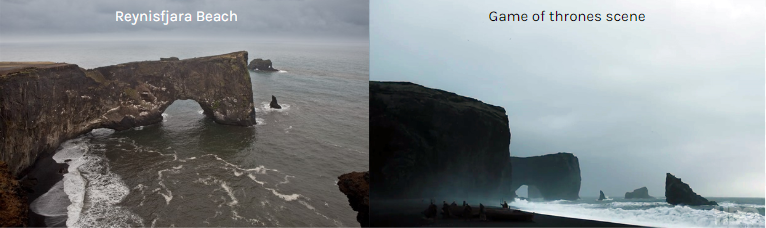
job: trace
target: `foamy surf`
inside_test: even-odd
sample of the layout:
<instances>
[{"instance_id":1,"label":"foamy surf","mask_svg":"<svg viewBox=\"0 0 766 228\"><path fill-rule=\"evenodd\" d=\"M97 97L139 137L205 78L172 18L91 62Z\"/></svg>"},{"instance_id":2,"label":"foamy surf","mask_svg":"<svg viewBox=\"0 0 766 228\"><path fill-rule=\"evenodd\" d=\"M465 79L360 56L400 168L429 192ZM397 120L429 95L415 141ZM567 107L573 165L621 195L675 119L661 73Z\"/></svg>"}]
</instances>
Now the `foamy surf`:
<instances>
[{"instance_id":1,"label":"foamy surf","mask_svg":"<svg viewBox=\"0 0 766 228\"><path fill-rule=\"evenodd\" d=\"M743 227L764 226L764 216L757 213L739 211L735 212L728 212L714 209L710 210L692 208L687 206L673 206L663 202L614 202L604 205L584 203L567 204L563 201L537 202L529 202L525 200L517 199L509 205L517 208L542 214L610 222L647 226L666 227L714 227L718 226Z\"/></svg>"},{"instance_id":2,"label":"foamy surf","mask_svg":"<svg viewBox=\"0 0 766 228\"><path fill-rule=\"evenodd\" d=\"M281 113L285 115L287 115L289 110L290 110L291 105L289 104L284 103L280 103L281 109L272 109L270 106L270 102L262 102L260 107L255 109L257 114L258 113L268 114L272 112L276 112Z\"/></svg>"}]
</instances>

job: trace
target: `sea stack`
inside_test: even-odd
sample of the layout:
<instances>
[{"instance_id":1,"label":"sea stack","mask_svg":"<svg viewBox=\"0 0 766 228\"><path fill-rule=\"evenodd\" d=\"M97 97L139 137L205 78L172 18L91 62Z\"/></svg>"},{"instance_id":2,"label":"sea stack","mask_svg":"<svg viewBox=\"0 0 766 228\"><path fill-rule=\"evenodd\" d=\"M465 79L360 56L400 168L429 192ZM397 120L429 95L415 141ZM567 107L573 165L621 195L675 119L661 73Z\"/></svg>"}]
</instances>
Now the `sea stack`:
<instances>
[{"instance_id":1,"label":"sea stack","mask_svg":"<svg viewBox=\"0 0 766 228\"><path fill-rule=\"evenodd\" d=\"M279 70L274 68L273 69L271 60L268 59L264 60L259 58L251 61L247 66L247 68L251 70L268 71L277 71Z\"/></svg>"},{"instance_id":2,"label":"sea stack","mask_svg":"<svg viewBox=\"0 0 766 228\"><path fill-rule=\"evenodd\" d=\"M353 210L358 212L357 216L357 220L362 227L369 227L369 192L370 176L368 171L364 172L353 172L342 175L338 177L339 181L337 183L341 192L342 192L347 196L349 203Z\"/></svg>"},{"instance_id":3,"label":"sea stack","mask_svg":"<svg viewBox=\"0 0 766 228\"><path fill-rule=\"evenodd\" d=\"M512 178L506 181L512 182L511 192L514 192L523 185L527 185L529 189L537 189L542 198L546 200L575 200L579 199L579 192L581 185L581 176L578 158L571 153L560 152L560 153L529 157L511 157L512 171Z\"/></svg>"},{"instance_id":4,"label":"sea stack","mask_svg":"<svg viewBox=\"0 0 766 228\"><path fill-rule=\"evenodd\" d=\"M510 173L511 169L509 145L511 138L507 114L504 108L484 103L478 100L442 90L434 89L407 82L379 82L371 81L369 89L370 123L370 172L373 188L372 194L375 199L430 198L444 198L466 200L478 198L493 199L501 199L511 193Z\"/></svg>"},{"instance_id":5,"label":"sea stack","mask_svg":"<svg viewBox=\"0 0 766 228\"><path fill-rule=\"evenodd\" d=\"M633 190L635 191L625 193L625 199L650 199L655 197L651 197L648 193L648 189L647 187L643 187L641 188Z\"/></svg>"},{"instance_id":6,"label":"sea stack","mask_svg":"<svg viewBox=\"0 0 766 228\"><path fill-rule=\"evenodd\" d=\"M281 107L278 103L276 97L272 95L272 99L269 105L270 105L270 108L275 109L281 109Z\"/></svg>"},{"instance_id":7,"label":"sea stack","mask_svg":"<svg viewBox=\"0 0 766 228\"><path fill-rule=\"evenodd\" d=\"M697 194L691 189L689 185L681 181L681 179L676 177L669 173L667 173L666 178L665 194L666 198L666 202L673 205L687 205L691 206L708 205L719 205L714 201L709 201L705 198Z\"/></svg>"},{"instance_id":8,"label":"sea stack","mask_svg":"<svg viewBox=\"0 0 766 228\"><path fill-rule=\"evenodd\" d=\"M598 201L602 201L602 200L606 199L605 194L604 195L603 191L600 190L600 195L598 199Z\"/></svg>"}]
</instances>

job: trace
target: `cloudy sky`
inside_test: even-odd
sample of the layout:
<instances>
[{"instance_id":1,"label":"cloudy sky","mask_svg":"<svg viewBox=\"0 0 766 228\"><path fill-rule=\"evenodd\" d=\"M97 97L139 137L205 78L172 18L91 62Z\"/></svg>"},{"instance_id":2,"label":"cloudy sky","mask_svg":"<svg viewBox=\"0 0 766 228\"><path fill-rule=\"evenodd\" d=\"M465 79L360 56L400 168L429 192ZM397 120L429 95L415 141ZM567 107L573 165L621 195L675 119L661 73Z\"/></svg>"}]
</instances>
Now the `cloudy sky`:
<instances>
[{"instance_id":1,"label":"cloudy sky","mask_svg":"<svg viewBox=\"0 0 766 228\"><path fill-rule=\"evenodd\" d=\"M335 41L368 42L368 1L342 0L310 1L201 1L153 1L149 0L127 1L39 1L3 0L0 4L0 41L23 41L53 39L57 40L110 39L147 40L170 39L194 39L201 38L214 39L247 38L270 39L314 40L323 39ZM148 13L150 9L153 13L168 10L172 13L191 13L195 22L170 22L168 26L158 22L139 22L135 25L125 22L116 22L116 10L128 13ZM238 22L196 22L196 11L203 11L207 13L228 13L232 11L237 14Z\"/></svg>"},{"instance_id":2,"label":"cloudy sky","mask_svg":"<svg viewBox=\"0 0 766 228\"><path fill-rule=\"evenodd\" d=\"M597 196L600 189L612 197L623 197L624 193L645 186L653 196L664 196L665 173L669 172L681 178L702 196L764 197L764 140L764 33L765 1L577 1L427 1L387 0L370 3L370 80L409 81L475 98L506 108L513 137L510 148L513 156L531 156L566 151L578 156L582 173L581 196ZM543 10L564 13L601 13L601 22L554 22L548 21L490 22L488 12L534 14ZM647 19L642 22L606 22L606 13L644 13Z\"/></svg>"}]
</instances>

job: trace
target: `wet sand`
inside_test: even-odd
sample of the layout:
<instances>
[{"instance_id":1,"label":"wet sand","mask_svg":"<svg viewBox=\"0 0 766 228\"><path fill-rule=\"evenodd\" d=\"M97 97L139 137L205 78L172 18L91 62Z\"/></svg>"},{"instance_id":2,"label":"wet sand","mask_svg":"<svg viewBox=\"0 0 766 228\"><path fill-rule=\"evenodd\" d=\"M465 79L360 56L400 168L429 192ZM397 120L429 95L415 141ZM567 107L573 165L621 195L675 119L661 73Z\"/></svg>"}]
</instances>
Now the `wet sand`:
<instances>
[{"instance_id":1,"label":"wet sand","mask_svg":"<svg viewBox=\"0 0 766 228\"><path fill-rule=\"evenodd\" d=\"M69 166L66 164L58 164L52 157L54 152L41 154L40 156L33 166L29 167L25 172L26 178L31 180L36 178L36 183L32 188L33 192L29 192L27 196L29 205L36 199L50 190L55 184L63 179L63 173L59 173L62 169L66 170ZM64 227L66 226L65 222L58 224L45 224L45 216L34 213L30 207L28 214L29 219L28 224L29 227ZM69 205L62 205L62 207L66 207Z\"/></svg>"},{"instance_id":2,"label":"wet sand","mask_svg":"<svg viewBox=\"0 0 766 228\"><path fill-rule=\"evenodd\" d=\"M428 200L375 200L370 202L370 222L371 226L386 227L407 227L424 226L447 227L638 227L640 226L599 221L571 218L540 214L535 214L533 221L529 222L497 221L482 221L478 219L467 220L458 218L444 218L440 215L432 221L424 220L421 212L427 208L428 204ZM441 201L437 201L437 208L441 208Z\"/></svg>"}]
</instances>

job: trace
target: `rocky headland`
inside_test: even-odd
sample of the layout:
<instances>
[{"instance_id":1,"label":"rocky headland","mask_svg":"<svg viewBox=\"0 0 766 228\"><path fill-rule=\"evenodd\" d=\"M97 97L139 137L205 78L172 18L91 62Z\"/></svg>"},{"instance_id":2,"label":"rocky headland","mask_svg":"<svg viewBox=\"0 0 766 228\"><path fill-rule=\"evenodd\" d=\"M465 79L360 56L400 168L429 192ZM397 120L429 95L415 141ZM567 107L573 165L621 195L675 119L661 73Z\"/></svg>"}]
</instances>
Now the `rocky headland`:
<instances>
[{"instance_id":1,"label":"rocky headland","mask_svg":"<svg viewBox=\"0 0 766 228\"><path fill-rule=\"evenodd\" d=\"M641 188L633 190L635 191L625 193L625 199L648 199L655 198L648 194L648 189L647 187L643 187Z\"/></svg>"},{"instance_id":2,"label":"rocky headland","mask_svg":"<svg viewBox=\"0 0 766 228\"><path fill-rule=\"evenodd\" d=\"M581 176L578 158L570 153L564 153L560 153L529 157L511 157L512 171L512 181L511 192L514 192L523 185L527 185L529 190L534 187L545 200L575 200L579 199L579 192L581 184Z\"/></svg>"},{"instance_id":3,"label":"rocky headland","mask_svg":"<svg viewBox=\"0 0 766 228\"><path fill-rule=\"evenodd\" d=\"M251 61L247 66L247 68L251 70L268 71L279 71L279 70L272 67L272 61L268 59L264 60L259 58Z\"/></svg>"},{"instance_id":4,"label":"rocky headland","mask_svg":"<svg viewBox=\"0 0 766 228\"><path fill-rule=\"evenodd\" d=\"M369 227L369 210L370 176L368 171L366 172L353 172L342 175L338 177L338 184L340 191L344 193L347 196L349 203L353 210L358 212L357 216L357 220L362 227Z\"/></svg>"},{"instance_id":5,"label":"rocky headland","mask_svg":"<svg viewBox=\"0 0 766 228\"><path fill-rule=\"evenodd\" d=\"M509 146L511 137L506 110L500 107L487 104L477 100L441 90L428 88L408 82L380 82L370 81L370 174L373 188L371 193L375 199L398 198L433 198L440 197L466 200L472 198L493 198L500 199L511 192L510 184L511 168Z\"/></svg>"},{"instance_id":6,"label":"rocky headland","mask_svg":"<svg viewBox=\"0 0 766 228\"><path fill-rule=\"evenodd\" d=\"M709 205L719 205L714 201L710 201L703 197L695 193L688 184L682 182L680 178L676 178L673 174L667 173L666 178L665 192L666 202L673 205L686 205L690 206Z\"/></svg>"},{"instance_id":7,"label":"rocky headland","mask_svg":"<svg viewBox=\"0 0 766 228\"><path fill-rule=\"evenodd\" d=\"M205 114L219 124L250 126L256 124L250 76L246 68L248 53L243 51L221 55L180 60L172 57L158 61L147 61L126 63L92 69L84 69L74 64L43 62L0 62L0 160L7 165L7 171L12 178L22 178L41 155L53 153L61 143L97 128L106 128L121 130L162 122L162 112L175 101L191 99L199 103ZM0 197L5 198L9 193L4 191ZM6 172L6 167L0 167L0 172ZM4 183L11 183L10 179L0 181ZM0 213L9 212L6 207Z\"/></svg>"}]
</instances>

